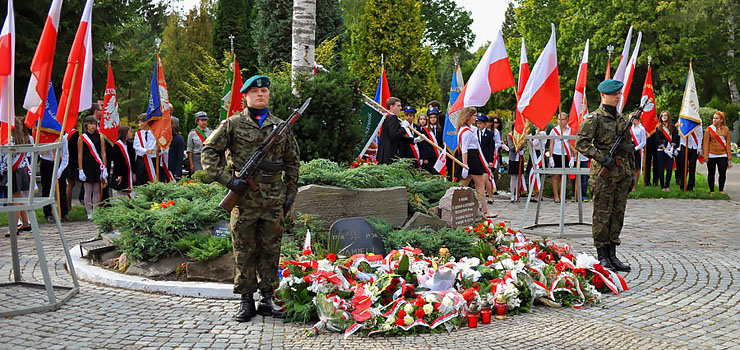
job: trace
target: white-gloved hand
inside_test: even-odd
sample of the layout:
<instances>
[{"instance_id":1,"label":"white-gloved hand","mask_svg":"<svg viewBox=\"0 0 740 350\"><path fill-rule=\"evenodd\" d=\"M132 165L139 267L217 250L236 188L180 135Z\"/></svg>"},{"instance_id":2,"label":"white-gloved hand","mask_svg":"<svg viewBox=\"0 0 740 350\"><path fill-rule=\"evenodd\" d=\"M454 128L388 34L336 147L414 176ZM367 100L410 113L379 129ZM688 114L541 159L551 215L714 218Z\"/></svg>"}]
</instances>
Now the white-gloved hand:
<instances>
[{"instance_id":1,"label":"white-gloved hand","mask_svg":"<svg viewBox=\"0 0 740 350\"><path fill-rule=\"evenodd\" d=\"M413 139L413 140L415 144L422 142L424 140L419 136L418 136Z\"/></svg>"},{"instance_id":2,"label":"white-gloved hand","mask_svg":"<svg viewBox=\"0 0 740 350\"><path fill-rule=\"evenodd\" d=\"M107 168L103 168L101 174L101 179L107 179L108 177L108 173Z\"/></svg>"},{"instance_id":3,"label":"white-gloved hand","mask_svg":"<svg viewBox=\"0 0 740 350\"><path fill-rule=\"evenodd\" d=\"M86 182L86 177L84 171L81 169L79 169L79 180L84 182L85 180Z\"/></svg>"},{"instance_id":4,"label":"white-gloved hand","mask_svg":"<svg viewBox=\"0 0 740 350\"><path fill-rule=\"evenodd\" d=\"M671 158L673 158L673 154L669 147L667 147L664 149L664 153L665 153Z\"/></svg>"},{"instance_id":5,"label":"white-gloved hand","mask_svg":"<svg viewBox=\"0 0 740 350\"><path fill-rule=\"evenodd\" d=\"M572 168L574 167L575 163L574 159L570 159L569 162L569 167Z\"/></svg>"},{"instance_id":6,"label":"white-gloved hand","mask_svg":"<svg viewBox=\"0 0 740 350\"><path fill-rule=\"evenodd\" d=\"M463 179L467 178L469 174L469 170L465 168L462 169L462 173L461 175Z\"/></svg>"},{"instance_id":7,"label":"white-gloved hand","mask_svg":"<svg viewBox=\"0 0 740 350\"><path fill-rule=\"evenodd\" d=\"M555 167L554 158L552 157L551 156L548 160L548 164L550 168L554 168Z\"/></svg>"},{"instance_id":8,"label":"white-gloved hand","mask_svg":"<svg viewBox=\"0 0 740 350\"><path fill-rule=\"evenodd\" d=\"M509 150L509 147L506 145L501 144L503 145L500 147L504 149L504 151L509 152L510 148Z\"/></svg>"},{"instance_id":9,"label":"white-gloved hand","mask_svg":"<svg viewBox=\"0 0 740 350\"><path fill-rule=\"evenodd\" d=\"M401 122L401 126L405 128L408 127L409 127L409 125L408 121L404 120Z\"/></svg>"}]
</instances>

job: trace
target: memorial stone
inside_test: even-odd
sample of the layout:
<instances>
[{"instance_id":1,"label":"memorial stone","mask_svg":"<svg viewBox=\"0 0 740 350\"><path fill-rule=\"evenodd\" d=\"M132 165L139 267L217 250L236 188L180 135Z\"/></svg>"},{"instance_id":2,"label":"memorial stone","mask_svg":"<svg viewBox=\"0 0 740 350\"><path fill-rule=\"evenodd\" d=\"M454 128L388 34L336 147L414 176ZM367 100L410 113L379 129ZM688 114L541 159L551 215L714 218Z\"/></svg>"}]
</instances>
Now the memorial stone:
<instances>
[{"instance_id":1,"label":"memorial stone","mask_svg":"<svg viewBox=\"0 0 740 350\"><path fill-rule=\"evenodd\" d=\"M339 240L342 247L340 251L342 255L351 256L355 254L365 254L372 253L378 255L385 255L382 238L380 234L367 219L360 217L348 218L338 220L331 225L330 232L330 238L332 241Z\"/></svg>"}]
</instances>

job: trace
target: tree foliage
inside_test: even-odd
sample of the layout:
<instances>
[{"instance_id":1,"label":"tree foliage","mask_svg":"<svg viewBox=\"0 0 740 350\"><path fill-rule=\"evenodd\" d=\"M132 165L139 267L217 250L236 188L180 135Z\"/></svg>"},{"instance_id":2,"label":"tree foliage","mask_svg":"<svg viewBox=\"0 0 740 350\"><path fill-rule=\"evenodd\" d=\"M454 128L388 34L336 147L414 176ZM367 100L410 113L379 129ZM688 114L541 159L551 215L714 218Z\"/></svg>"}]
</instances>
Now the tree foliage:
<instances>
[{"instance_id":1,"label":"tree foliage","mask_svg":"<svg viewBox=\"0 0 740 350\"><path fill-rule=\"evenodd\" d=\"M440 97L430 48L422 46L424 24L420 22L407 19L419 18L421 14L421 0L367 0L360 27L352 40L351 71L366 82L363 91L369 95L374 95L377 80L381 70L381 54L383 56L391 94L401 98L403 102L423 106L429 101Z\"/></svg>"},{"instance_id":2,"label":"tree foliage","mask_svg":"<svg viewBox=\"0 0 740 350\"><path fill-rule=\"evenodd\" d=\"M433 52L445 51L458 52L466 50L471 47L475 39L475 34L471 31L470 27L473 22L471 11L466 11L452 0L422 0L421 13L421 21L425 24L424 29L424 36L425 42L431 46Z\"/></svg>"},{"instance_id":3,"label":"tree foliage","mask_svg":"<svg viewBox=\"0 0 740 350\"><path fill-rule=\"evenodd\" d=\"M231 48L229 36L234 35L234 51L241 67L245 72L246 77L257 73L257 62L256 53L253 46L254 42L251 36L252 29L250 24L254 21L254 16L252 16L254 5L254 0L219 0L216 9L216 16L214 24L211 55L219 62L224 58L224 52L230 52Z\"/></svg>"}]
</instances>

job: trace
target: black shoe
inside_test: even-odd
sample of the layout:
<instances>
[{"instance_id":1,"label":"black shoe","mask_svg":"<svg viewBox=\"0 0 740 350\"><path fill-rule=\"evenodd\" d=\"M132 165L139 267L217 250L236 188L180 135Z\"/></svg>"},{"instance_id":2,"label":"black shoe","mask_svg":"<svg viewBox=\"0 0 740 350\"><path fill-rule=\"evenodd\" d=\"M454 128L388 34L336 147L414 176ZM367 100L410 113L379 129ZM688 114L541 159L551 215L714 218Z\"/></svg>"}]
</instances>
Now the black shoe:
<instances>
[{"instance_id":1,"label":"black shoe","mask_svg":"<svg viewBox=\"0 0 740 350\"><path fill-rule=\"evenodd\" d=\"M236 322L247 322L251 320L256 314L255 302L251 294L242 294L240 308L235 317Z\"/></svg>"},{"instance_id":2,"label":"black shoe","mask_svg":"<svg viewBox=\"0 0 740 350\"><path fill-rule=\"evenodd\" d=\"M262 298L259 303L257 307L257 314L263 316L271 316L275 318L285 318L284 313L282 309L279 305L272 292L261 292Z\"/></svg>"},{"instance_id":3,"label":"black shoe","mask_svg":"<svg viewBox=\"0 0 740 350\"><path fill-rule=\"evenodd\" d=\"M616 253L616 245L612 244L607 246L608 251L609 259L613 267L618 271L629 271L632 269L629 265L622 262L617 258Z\"/></svg>"},{"instance_id":4,"label":"black shoe","mask_svg":"<svg viewBox=\"0 0 740 350\"><path fill-rule=\"evenodd\" d=\"M47 223L54 223L54 219L53 216L49 215L45 217L47 218L46 219Z\"/></svg>"},{"instance_id":5,"label":"black shoe","mask_svg":"<svg viewBox=\"0 0 740 350\"><path fill-rule=\"evenodd\" d=\"M608 257L608 249L607 247L603 247L601 248L597 248L597 259L598 259L601 266L606 269L610 270L614 270L614 268L611 263L610 259Z\"/></svg>"}]
</instances>

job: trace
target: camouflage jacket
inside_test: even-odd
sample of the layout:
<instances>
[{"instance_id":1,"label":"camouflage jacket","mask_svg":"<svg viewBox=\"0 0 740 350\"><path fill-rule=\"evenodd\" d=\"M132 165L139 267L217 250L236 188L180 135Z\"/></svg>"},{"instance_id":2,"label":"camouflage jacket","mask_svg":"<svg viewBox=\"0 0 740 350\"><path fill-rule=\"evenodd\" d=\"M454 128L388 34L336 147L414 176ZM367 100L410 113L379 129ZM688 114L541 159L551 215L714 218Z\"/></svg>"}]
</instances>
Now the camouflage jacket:
<instances>
[{"instance_id":1,"label":"camouflage jacket","mask_svg":"<svg viewBox=\"0 0 740 350\"><path fill-rule=\"evenodd\" d=\"M255 152L269 133L283 121L270 113L261 128L249 115L249 110L244 111L225 120L205 141L202 156L202 162L203 168L211 178L225 185L233 178ZM291 127L286 130L273 145L270 151L265 156L263 163L282 164L282 170L258 168L254 175L254 179L259 185L262 198L279 199L280 201L289 200L294 201L297 192L298 176L300 163L299 158L299 149Z\"/></svg>"},{"instance_id":2,"label":"camouflage jacket","mask_svg":"<svg viewBox=\"0 0 740 350\"><path fill-rule=\"evenodd\" d=\"M597 163L591 165L591 175L599 174L601 168L601 163L608 154L617 137L619 132L624 129L628 122L626 118L620 114L615 117L605 110L602 104L598 109L594 111L585 117L579 128L575 145L577 150L584 155L595 160ZM610 172L611 175L631 175L634 170L634 146L628 129L627 133L623 138L620 146L615 152L615 156L621 164L618 170Z\"/></svg>"}]
</instances>

